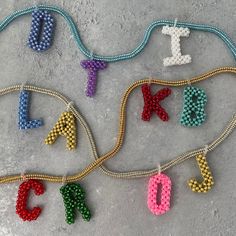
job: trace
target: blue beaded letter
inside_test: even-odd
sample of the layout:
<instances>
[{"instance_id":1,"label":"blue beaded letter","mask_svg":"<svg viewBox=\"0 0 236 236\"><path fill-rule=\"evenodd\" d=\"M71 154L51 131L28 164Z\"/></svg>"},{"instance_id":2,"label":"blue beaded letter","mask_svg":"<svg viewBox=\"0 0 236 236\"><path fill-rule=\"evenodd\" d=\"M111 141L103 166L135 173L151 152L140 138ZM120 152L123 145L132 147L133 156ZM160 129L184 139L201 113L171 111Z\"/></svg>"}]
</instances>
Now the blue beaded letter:
<instances>
[{"instance_id":1,"label":"blue beaded letter","mask_svg":"<svg viewBox=\"0 0 236 236\"><path fill-rule=\"evenodd\" d=\"M20 130L21 129L29 129L38 128L43 125L43 121L41 120L29 120L28 114L29 100L29 92L24 90L20 92L19 110L18 114L19 118L18 125Z\"/></svg>"},{"instance_id":2,"label":"blue beaded letter","mask_svg":"<svg viewBox=\"0 0 236 236\"><path fill-rule=\"evenodd\" d=\"M199 126L205 121L206 117L206 115L204 109L205 106L207 101L207 97L205 91L202 89L190 86L189 86L184 89L183 97L184 95L184 105L182 114L180 122L182 125L191 127L194 126Z\"/></svg>"},{"instance_id":3,"label":"blue beaded letter","mask_svg":"<svg viewBox=\"0 0 236 236\"><path fill-rule=\"evenodd\" d=\"M54 25L54 20L51 14L44 10L36 10L32 12L32 21L30 33L28 41L28 46L32 49L36 51L44 51L48 49L51 45L52 41L52 37Z\"/></svg>"}]
</instances>

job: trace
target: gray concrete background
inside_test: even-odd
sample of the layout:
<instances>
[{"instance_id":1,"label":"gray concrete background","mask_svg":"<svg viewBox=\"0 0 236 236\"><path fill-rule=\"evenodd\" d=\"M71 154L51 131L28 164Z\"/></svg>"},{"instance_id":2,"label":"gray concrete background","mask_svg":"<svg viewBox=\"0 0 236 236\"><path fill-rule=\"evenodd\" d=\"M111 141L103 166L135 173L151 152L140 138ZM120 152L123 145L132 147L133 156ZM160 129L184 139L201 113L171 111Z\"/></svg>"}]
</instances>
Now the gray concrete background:
<instances>
[{"instance_id":1,"label":"gray concrete background","mask_svg":"<svg viewBox=\"0 0 236 236\"><path fill-rule=\"evenodd\" d=\"M19 183L0 185L0 235L24 236L29 235L52 235L140 236L159 235L168 236L211 235L236 235L235 214L236 210L235 169L235 132L221 146L208 155L211 169L215 178L215 186L207 195L199 195L191 192L185 182L190 178L199 174L195 161L190 160L165 172L172 178L173 185L171 209L168 213L160 217L152 215L146 206L148 178L133 180L119 180L104 176L98 169L80 182L87 192L87 202L94 216L89 223L83 221L79 215L74 225L70 226L65 223L64 208L58 184L45 183L47 191L40 197L33 197L30 205L41 204L44 208L42 214L36 222L24 223L15 213L15 204ZM163 68L162 59L170 55L170 38L161 34L160 30L155 30L145 51L134 60L109 64L109 68L100 74L96 96L93 100L84 95L87 75L79 64L84 57L77 48L65 22L59 15L55 15L57 24L53 46L45 53L35 53L26 46L31 20L30 16L22 17L9 26L0 36L0 88L24 82L48 88L55 89L70 97L76 104L91 126L100 154L107 153L115 143L118 126L118 113L121 97L127 87L133 82L148 76L157 76L162 79L173 80L192 77L220 66L235 66L235 61L223 42L210 33L192 32L189 39L182 39L183 53L191 55L193 63L184 66ZM126 52L134 48L142 39L144 31L151 22L158 19L177 19L184 21L214 25L226 31L232 39L236 40L235 22L236 16L236 0L221 0L196 1L192 0L138 1L119 0L115 1L102 0L56 1L43 1L9 0L0 2L0 20L14 11L38 3L55 4L62 7L71 14L79 27L81 35L87 46L97 53L107 55ZM105 164L116 171L155 167L159 161L163 163L186 151L200 147L211 141L220 133L234 113L236 105L235 92L235 75L221 75L215 78L196 85L205 89L209 100L207 107L208 120L205 124L195 129L183 128L178 122L182 106L182 89L173 89L174 94L162 103L172 117L168 123L161 122L157 117L153 116L151 122L143 122L140 118L143 102L140 89L135 90L129 101L127 131L124 146L117 156ZM1 97L1 112L0 121L1 137L0 150L1 154L0 167L0 175L20 173L26 170L58 174L74 173L87 165L91 160L91 155L86 138L80 126L78 129L78 148L74 153L65 150L64 139L60 139L51 147L44 145L43 140L65 107L55 99L36 94L32 96L31 117L43 117L46 125L42 128L21 133L17 127L18 93ZM153 86L154 91L160 88Z\"/></svg>"}]
</instances>

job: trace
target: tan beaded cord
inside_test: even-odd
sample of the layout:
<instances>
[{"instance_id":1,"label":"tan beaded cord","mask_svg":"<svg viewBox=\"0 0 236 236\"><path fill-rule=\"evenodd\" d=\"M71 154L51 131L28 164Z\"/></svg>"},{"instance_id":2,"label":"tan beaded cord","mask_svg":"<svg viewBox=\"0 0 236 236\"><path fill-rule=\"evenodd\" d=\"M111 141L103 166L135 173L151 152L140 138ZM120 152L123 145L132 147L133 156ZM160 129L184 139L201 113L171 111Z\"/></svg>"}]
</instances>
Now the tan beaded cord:
<instances>
[{"instance_id":1,"label":"tan beaded cord","mask_svg":"<svg viewBox=\"0 0 236 236\"><path fill-rule=\"evenodd\" d=\"M94 158L96 159L79 173L66 177L67 182L72 182L77 181L83 178L98 167L100 166L105 174L118 178L137 178L149 176L156 174L160 170L157 168L145 171L134 171L121 173L108 170L105 166L101 166L103 162L116 155L122 146L125 132L126 116L126 106L129 95L135 88L143 84L148 83L150 79L144 79L146 80L141 80L134 83L127 89L122 99L120 111L119 128L117 139L117 141L113 149L100 157L98 157L94 140L91 132L86 122L73 105L70 106L70 110L82 126L89 140ZM223 67L211 71L205 74L195 77L190 80L168 81L153 79L152 78L151 83L160 85L177 87L186 85L190 82L191 84L196 83L222 73L231 73L236 74L236 67ZM161 166L161 171L167 170L173 166L183 162L184 161L199 154L204 153L204 148L200 148L183 154ZM59 93L48 89L41 88L34 86L25 85L24 88L26 90L40 93L55 97L62 101L67 107L70 102L68 99ZM231 121L219 137L209 145L208 151L211 151L227 138L236 126L236 114ZM63 182L63 176L44 175L44 174L33 173L31 174L25 174L24 179L35 179L61 183ZM0 177L0 183L8 183L22 180L22 175L12 175ZM21 90L21 85L17 85L0 90L0 96L16 91Z\"/></svg>"}]
</instances>

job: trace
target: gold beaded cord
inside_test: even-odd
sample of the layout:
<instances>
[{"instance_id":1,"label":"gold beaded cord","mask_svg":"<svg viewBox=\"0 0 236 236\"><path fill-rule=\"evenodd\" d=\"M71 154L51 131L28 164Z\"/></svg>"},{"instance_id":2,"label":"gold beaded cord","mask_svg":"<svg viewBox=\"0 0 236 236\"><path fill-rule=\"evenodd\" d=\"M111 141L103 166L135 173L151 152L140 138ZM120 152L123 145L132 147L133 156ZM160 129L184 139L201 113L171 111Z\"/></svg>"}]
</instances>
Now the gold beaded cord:
<instances>
[{"instance_id":1,"label":"gold beaded cord","mask_svg":"<svg viewBox=\"0 0 236 236\"><path fill-rule=\"evenodd\" d=\"M149 79L140 80L132 84L126 91L122 98L121 103L119 119L119 125L117 139L116 143L110 151L99 157L96 148L95 142L89 127L84 119L74 106L67 98L58 92L51 90L29 85L24 86L24 90L40 93L54 97L62 101L66 106L70 105L69 108L70 110L79 122L83 128L89 141L93 156L95 160L81 171L75 174L66 177L66 182L74 182L83 178L97 168L100 167L103 172L107 175L118 178L137 178L150 176L162 171L166 170L192 157L204 153L204 148L200 148L183 154L161 166L162 167L149 170L144 170L124 172L117 172L111 171L105 167L102 163L116 155L122 147L125 133L126 119L126 111L127 101L130 94L134 89L146 83L149 83L167 86L177 87L186 85L190 83L193 84L223 73L231 73L236 74L236 67L222 67L193 78L189 80L168 81L156 79ZM62 176L58 176L35 173L26 173L23 177L19 174L0 177L0 183L7 183L19 181L26 179L37 179L57 183L61 183L65 182L65 178ZM223 132L213 142L208 145L208 151L211 151L215 148L229 136L236 126L236 113ZM21 90L22 86L20 85L8 87L0 90L0 96Z\"/></svg>"}]
</instances>

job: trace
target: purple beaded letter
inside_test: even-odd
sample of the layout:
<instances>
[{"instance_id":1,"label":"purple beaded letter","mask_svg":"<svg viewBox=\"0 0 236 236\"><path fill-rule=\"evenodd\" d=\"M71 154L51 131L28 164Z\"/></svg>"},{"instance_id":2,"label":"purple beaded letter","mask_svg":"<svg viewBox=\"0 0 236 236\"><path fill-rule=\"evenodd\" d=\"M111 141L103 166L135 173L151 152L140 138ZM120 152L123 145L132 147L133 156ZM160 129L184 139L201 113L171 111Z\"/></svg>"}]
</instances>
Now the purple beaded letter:
<instances>
[{"instance_id":1,"label":"purple beaded letter","mask_svg":"<svg viewBox=\"0 0 236 236\"><path fill-rule=\"evenodd\" d=\"M86 96L91 97L95 94L96 88L97 72L106 68L107 67L107 63L105 61L95 60L85 60L81 61L81 66L88 71L88 79L86 92Z\"/></svg>"}]
</instances>

